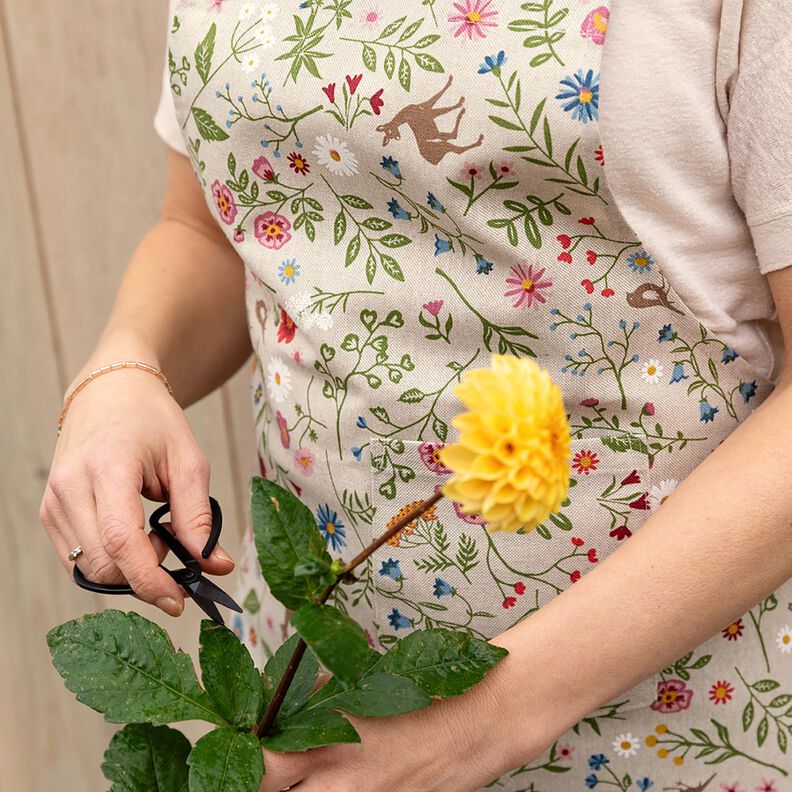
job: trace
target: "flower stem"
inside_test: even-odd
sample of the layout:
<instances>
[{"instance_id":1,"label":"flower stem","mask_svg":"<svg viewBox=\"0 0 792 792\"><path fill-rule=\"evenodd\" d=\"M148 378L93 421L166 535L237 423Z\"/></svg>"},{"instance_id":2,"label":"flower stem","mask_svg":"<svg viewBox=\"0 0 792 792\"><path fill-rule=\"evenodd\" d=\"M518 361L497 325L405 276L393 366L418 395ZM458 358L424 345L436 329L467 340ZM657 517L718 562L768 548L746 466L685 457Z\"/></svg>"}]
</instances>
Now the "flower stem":
<instances>
[{"instance_id":1,"label":"flower stem","mask_svg":"<svg viewBox=\"0 0 792 792\"><path fill-rule=\"evenodd\" d=\"M325 603L339 582L370 556L382 545L431 508L443 497L443 492L439 489L427 499L412 509L379 537L345 565L336 579L325 591L320 599L320 603ZM307 647L304 640L300 639L297 644L270 703L262 718L252 730L259 739L269 734Z\"/></svg>"}]
</instances>

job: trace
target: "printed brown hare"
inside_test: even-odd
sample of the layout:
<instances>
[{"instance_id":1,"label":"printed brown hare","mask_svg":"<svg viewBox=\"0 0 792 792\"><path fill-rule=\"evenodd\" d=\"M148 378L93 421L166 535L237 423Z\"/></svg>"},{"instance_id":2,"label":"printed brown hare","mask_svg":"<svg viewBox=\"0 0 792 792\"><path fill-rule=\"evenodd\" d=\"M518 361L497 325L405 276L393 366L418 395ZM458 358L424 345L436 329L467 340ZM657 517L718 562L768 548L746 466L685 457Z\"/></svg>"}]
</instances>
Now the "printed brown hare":
<instances>
[{"instance_id":1,"label":"printed brown hare","mask_svg":"<svg viewBox=\"0 0 792 792\"><path fill-rule=\"evenodd\" d=\"M457 138L462 117L465 112L465 97L460 97L457 103L449 106L435 107L436 102L442 97L451 84L453 76L449 75L446 85L434 95L420 103L408 105L399 110L390 121L379 125L376 129L384 134L383 147L393 140L400 140L400 127L406 123L414 134L421 156L429 163L435 165L448 153L462 153L481 145L484 135L480 134L476 142L466 145L461 145L450 142ZM443 114L459 109L453 129L447 132L439 131L436 119Z\"/></svg>"}]
</instances>

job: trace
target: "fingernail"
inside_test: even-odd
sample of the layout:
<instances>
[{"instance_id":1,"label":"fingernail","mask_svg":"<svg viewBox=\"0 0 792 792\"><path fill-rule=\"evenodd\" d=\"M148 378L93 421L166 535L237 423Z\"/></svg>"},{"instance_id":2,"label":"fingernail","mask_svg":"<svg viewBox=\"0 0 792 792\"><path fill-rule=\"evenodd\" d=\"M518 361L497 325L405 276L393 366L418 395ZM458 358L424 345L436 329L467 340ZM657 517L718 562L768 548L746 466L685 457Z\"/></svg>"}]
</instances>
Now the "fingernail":
<instances>
[{"instance_id":1,"label":"fingernail","mask_svg":"<svg viewBox=\"0 0 792 792\"><path fill-rule=\"evenodd\" d=\"M218 560L223 561L234 564L233 560L223 549L218 546L213 552L213 554Z\"/></svg>"},{"instance_id":2,"label":"fingernail","mask_svg":"<svg viewBox=\"0 0 792 792\"><path fill-rule=\"evenodd\" d=\"M157 606L172 616L178 616L182 613L183 605L171 597L162 597L157 602Z\"/></svg>"}]
</instances>

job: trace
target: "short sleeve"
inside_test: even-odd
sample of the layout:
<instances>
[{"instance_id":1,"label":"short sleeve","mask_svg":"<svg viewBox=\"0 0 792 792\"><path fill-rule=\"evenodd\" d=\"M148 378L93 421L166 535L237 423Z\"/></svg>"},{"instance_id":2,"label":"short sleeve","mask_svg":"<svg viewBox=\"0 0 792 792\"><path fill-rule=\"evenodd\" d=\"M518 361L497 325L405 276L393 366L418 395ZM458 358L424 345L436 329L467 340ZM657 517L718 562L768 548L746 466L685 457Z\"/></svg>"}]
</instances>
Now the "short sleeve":
<instances>
[{"instance_id":1,"label":"short sleeve","mask_svg":"<svg viewBox=\"0 0 792 792\"><path fill-rule=\"evenodd\" d=\"M168 47L166 43L163 65L160 96L157 108L154 115L153 124L155 130L161 139L168 145L186 156L187 151L182 132L175 110L173 99L173 92L171 88L171 78L168 60ZM167 22L169 27L173 18L174 10L177 0L170 0Z\"/></svg>"},{"instance_id":2,"label":"short sleeve","mask_svg":"<svg viewBox=\"0 0 792 792\"><path fill-rule=\"evenodd\" d=\"M760 270L763 274L792 265L792 138L790 134L787 101L792 70L792 30L786 21L792 16L792 0L744 0L739 46L739 65L730 96L727 134L732 186L736 201L743 211L752 234Z\"/></svg>"}]
</instances>

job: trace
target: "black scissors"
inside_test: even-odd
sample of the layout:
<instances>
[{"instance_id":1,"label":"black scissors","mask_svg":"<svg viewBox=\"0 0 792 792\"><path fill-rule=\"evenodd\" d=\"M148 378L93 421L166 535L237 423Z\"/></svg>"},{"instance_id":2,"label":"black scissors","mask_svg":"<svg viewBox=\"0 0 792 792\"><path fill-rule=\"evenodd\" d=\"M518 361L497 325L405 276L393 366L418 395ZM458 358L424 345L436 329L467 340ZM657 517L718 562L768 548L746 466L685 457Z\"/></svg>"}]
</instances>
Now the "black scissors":
<instances>
[{"instance_id":1,"label":"black scissors","mask_svg":"<svg viewBox=\"0 0 792 792\"><path fill-rule=\"evenodd\" d=\"M160 519L170 511L170 505L168 501L154 511L148 520L153 530L185 566L184 569L172 570L160 565L186 592L207 615L217 623L224 625L224 621L215 603L219 603L230 609L241 613L242 609L230 596L216 585L204 577L200 564L168 529L160 523ZM104 594L133 594L134 590L127 584L106 584L88 580L75 564L73 571L73 577L78 586L88 590ZM207 559L218 542L222 527L222 513L218 501L209 495L212 514L212 526L209 537L201 553L202 558Z\"/></svg>"}]
</instances>

